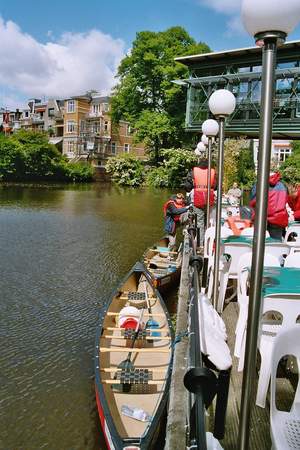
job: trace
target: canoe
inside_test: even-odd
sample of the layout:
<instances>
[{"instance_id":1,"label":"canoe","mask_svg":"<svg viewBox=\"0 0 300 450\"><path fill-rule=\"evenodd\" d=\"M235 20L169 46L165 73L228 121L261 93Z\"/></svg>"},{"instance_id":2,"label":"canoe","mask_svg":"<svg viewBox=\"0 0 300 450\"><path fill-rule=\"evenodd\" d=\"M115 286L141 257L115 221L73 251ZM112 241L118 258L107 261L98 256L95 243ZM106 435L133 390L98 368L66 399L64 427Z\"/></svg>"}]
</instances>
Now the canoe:
<instances>
[{"instance_id":1,"label":"canoe","mask_svg":"<svg viewBox=\"0 0 300 450\"><path fill-rule=\"evenodd\" d=\"M164 293L171 288L176 286L179 283L182 263L182 251L168 251L168 238L162 238L161 240L151 247L147 249L143 256L143 261L147 269L150 273L154 281L154 286L162 293Z\"/></svg>"},{"instance_id":2,"label":"canoe","mask_svg":"<svg viewBox=\"0 0 300 450\"><path fill-rule=\"evenodd\" d=\"M144 450L154 448L162 419L165 413L170 384L173 347L173 332L171 320L165 305L159 293L153 286L153 280L143 264L136 263L107 303L101 310L96 334L95 357L95 387L97 406L101 424L108 449ZM121 328L124 324L124 308L137 311L135 319L137 324L136 328ZM132 367L124 366L128 355L132 349L131 359ZM134 409L134 418L124 414L128 408ZM147 325L148 320L156 323L156 328L152 328ZM135 331L142 322L141 329L134 341Z\"/></svg>"}]
</instances>

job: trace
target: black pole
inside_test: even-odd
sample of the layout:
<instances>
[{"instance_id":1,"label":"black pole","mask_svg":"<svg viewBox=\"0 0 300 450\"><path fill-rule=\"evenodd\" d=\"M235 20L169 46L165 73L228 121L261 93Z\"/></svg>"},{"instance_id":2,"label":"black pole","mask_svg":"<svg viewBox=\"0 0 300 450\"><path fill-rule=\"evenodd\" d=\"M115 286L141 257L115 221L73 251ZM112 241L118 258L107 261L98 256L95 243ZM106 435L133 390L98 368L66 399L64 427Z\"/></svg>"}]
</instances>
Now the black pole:
<instances>
[{"instance_id":1,"label":"black pole","mask_svg":"<svg viewBox=\"0 0 300 450\"><path fill-rule=\"evenodd\" d=\"M261 107L260 124L260 134L259 143L255 217L253 247L248 316L247 336L246 340L244 373L243 380L242 389L241 412L239 430L239 439L238 450L249 450L249 436L252 400L253 384L255 373L257 345L257 339L261 307L261 295L264 257L265 237L267 222L267 214L268 192L269 186L268 182L271 156L272 136L272 124L273 102L275 83L275 75L276 53L278 38L283 37L281 33L271 32L256 37L263 40L264 44L263 49Z\"/></svg>"}]
</instances>

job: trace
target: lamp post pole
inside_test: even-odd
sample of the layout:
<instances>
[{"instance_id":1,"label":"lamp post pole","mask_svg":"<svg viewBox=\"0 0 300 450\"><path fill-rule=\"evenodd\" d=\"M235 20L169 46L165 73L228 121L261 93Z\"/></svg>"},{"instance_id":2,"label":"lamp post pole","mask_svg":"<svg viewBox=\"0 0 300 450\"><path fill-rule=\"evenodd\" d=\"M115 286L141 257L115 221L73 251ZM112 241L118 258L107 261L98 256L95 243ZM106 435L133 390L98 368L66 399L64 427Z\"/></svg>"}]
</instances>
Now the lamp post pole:
<instances>
[{"instance_id":1,"label":"lamp post pole","mask_svg":"<svg viewBox=\"0 0 300 450\"><path fill-rule=\"evenodd\" d=\"M219 288L219 263L220 255L221 233L221 219L222 197L222 182L223 178L224 156L224 130L225 116L219 116L219 134L218 157L218 170L217 193L216 213L215 230L215 242L214 265L213 290L213 305L215 309L217 309Z\"/></svg>"},{"instance_id":2,"label":"lamp post pole","mask_svg":"<svg viewBox=\"0 0 300 450\"><path fill-rule=\"evenodd\" d=\"M242 388L242 395L239 431L239 450L247 450L249 447L249 435L253 385L253 381L255 377L256 354L257 348L257 339L260 316L261 304L261 295L263 272L265 238L267 223L268 183L271 155L272 139L272 123L273 101L275 81L275 69L277 42L279 38L285 38L285 33L270 32L262 34L256 36L256 38L263 41L262 88L258 161L255 222L254 227L253 250L252 260L248 316L248 328L246 342L244 372Z\"/></svg>"},{"instance_id":3,"label":"lamp post pole","mask_svg":"<svg viewBox=\"0 0 300 450\"><path fill-rule=\"evenodd\" d=\"M207 229L210 225L210 201L211 181L211 162L212 156L211 158L212 148L212 138L208 136L207 158L208 160L208 168L207 187L207 194L206 223L206 227Z\"/></svg>"}]
</instances>

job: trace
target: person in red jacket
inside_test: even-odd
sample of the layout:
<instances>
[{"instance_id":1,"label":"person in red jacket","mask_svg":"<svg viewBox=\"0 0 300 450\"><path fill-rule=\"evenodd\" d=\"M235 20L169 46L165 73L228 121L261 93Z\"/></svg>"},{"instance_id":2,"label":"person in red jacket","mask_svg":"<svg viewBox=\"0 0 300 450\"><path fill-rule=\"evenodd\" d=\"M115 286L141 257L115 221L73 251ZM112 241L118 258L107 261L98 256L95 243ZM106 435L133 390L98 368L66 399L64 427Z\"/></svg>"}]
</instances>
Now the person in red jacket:
<instances>
[{"instance_id":1,"label":"person in red jacket","mask_svg":"<svg viewBox=\"0 0 300 450\"><path fill-rule=\"evenodd\" d=\"M293 212L294 220L296 221L300 221L300 184L297 185L292 187L290 193L290 195L288 197L288 203Z\"/></svg>"},{"instance_id":2,"label":"person in red jacket","mask_svg":"<svg viewBox=\"0 0 300 450\"><path fill-rule=\"evenodd\" d=\"M267 229L271 237L275 239L282 240L286 228L288 224L288 215L287 211L286 206L288 199L288 194L286 186L280 181L281 177L280 172L270 172L269 183L268 202L267 211ZM256 202L256 185L254 185L251 192L250 201L250 206L255 208Z\"/></svg>"},{"instance_id":3,"label":"person in red jacket","mask_svg":"<svg viewBox=\"0 0 300 450\"><path fill-rule=\"evenodd\" d=\"M182 193L178 193L172 196L163 206L164 216L164 229L167 234L167 239L168 237L169 242L168 246L170 250L174 250L176 242L176 232L177 228L180 223L180 219L181 215L187 212L188 208L185 204L184 196Z\"/></svg>"}]
</instances>

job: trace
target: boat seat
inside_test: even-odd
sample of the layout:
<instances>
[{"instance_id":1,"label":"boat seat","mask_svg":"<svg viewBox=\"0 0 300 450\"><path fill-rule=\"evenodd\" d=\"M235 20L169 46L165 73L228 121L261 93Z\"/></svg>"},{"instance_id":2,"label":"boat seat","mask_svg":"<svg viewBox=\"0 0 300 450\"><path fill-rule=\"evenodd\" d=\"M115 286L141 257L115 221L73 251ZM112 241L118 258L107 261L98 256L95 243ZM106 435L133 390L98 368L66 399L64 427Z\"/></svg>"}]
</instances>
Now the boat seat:
<instances>
[{"instance_id":1,"label":"boat seat","mask_svg":"<svg viewBox=\"0 0 300 450\"><path fill-rule=\"evenodd\" d=\"M144 340L150 337L151 335L150 331L149 329L145 329L143 330L139 330L136 339L139 340ZM124 339L134 339L135 334L135 330L130 328L126 329L124 329Z\"/></svg>"},{"instance_id":2,"label":"boat seat","mask_svg":"<svg viewBox=\"0 0 300 450\"><path fill-rule=\"evenodd\" d=\"M145 292L143 292L129 291L127 295L128 300L146 300L146 296Z\"/></svg>"},{"instance_id":3,"label":"boat seat","mask_svg":"<svg viewBox=\"0 0 300 450\"><path fill-rule=\"evenodd\" d=\"M123 384L148 384L149 381L152 380L152 372L147 369L136 369L138 368L130 369L125 369L127 368L115 371L114 379L118 380Z\"/></svg>"}]
</instances>

